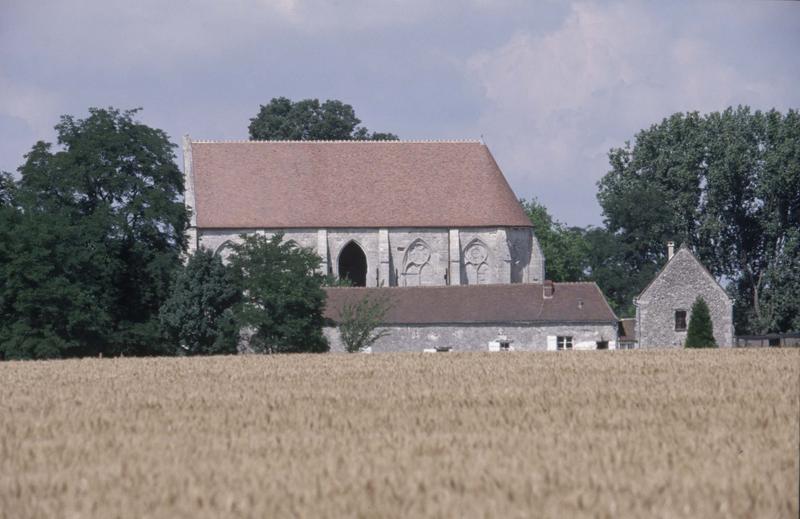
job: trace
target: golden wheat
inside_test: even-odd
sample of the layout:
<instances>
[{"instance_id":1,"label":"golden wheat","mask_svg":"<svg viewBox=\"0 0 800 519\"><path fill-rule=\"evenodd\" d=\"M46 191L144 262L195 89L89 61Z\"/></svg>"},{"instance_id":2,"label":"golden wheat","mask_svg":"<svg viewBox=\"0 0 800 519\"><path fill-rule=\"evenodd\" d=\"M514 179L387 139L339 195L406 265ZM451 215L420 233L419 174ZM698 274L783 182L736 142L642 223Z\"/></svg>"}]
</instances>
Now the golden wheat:
<instances>
[{"instance_id":1,"label":"golden wheat","mask_svg":"<svg viewBox=\"0 0 800 519\"><path fill-rule=\"evenodd\" d=\"M798 416L800 412L800 351L793 350L702 351L248 356L182 359L102 359L0 364L0 516L5 517L407 517L798 517Z\"/></svg>"}]
</instances>

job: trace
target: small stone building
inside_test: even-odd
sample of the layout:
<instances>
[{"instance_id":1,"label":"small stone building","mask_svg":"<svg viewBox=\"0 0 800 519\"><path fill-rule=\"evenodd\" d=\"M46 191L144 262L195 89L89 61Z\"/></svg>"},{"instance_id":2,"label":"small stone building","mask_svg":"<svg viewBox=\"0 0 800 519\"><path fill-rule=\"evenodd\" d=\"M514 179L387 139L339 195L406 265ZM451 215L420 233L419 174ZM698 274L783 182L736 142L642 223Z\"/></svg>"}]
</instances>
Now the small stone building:
<instances>
[{"instance_id":1,"label":"small stone building","mask_svg":"<svg viewBox=\"0 0 800 519\"><path fill-rule=\"evenodd\" d=\"M668 347L682 347L685 343L692 306L698 296L702 297L708 305L713 325L715 340L719 346L733 346L733 303L727 293L694 255L685 244L673 255L674 245L670 243L667 263L652 281L635 300L636 312L635 332L639 348Z\"/></svg>"},{"instance_id":2,"label":"small stone building","mask_svg":"<svg viewBox=\"0 0 800 519\"><path fill-rule=\"evenodd\" d=\"M381 328L390 334L376 341L373 352L438 350L469 351L490 351L493 343L518 351L616 349L618 319L595 283L547 283L543 284L376 288L329 288L325 315L334 324L338 323L342 309L347 304L354 304L364 297L374 298L386 297L389 307ZM331 325L324 330L333 351L345 351L337 328Z\"/></svg>"}]
</instances>

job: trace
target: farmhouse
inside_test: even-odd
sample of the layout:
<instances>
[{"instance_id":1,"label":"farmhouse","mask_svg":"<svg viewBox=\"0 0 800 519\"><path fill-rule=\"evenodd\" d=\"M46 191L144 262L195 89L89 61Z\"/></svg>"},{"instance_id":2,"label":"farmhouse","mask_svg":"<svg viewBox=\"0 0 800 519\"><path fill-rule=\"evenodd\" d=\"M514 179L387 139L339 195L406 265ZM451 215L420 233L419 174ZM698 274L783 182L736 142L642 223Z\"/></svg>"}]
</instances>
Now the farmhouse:
<instances>
[{"instance_id":1,"label":"farmhouse","mask_svg":"<svg viewBox=\"0 0 800 519\"><path fill-rule=\"evenodd\" d=\"M183 142L186 204L191 213L189 250L204 247L224 256L243 233L283 234L299 246L313 249L321 257L319 271L350 280L357 289L329 289L328 315L335 321L344 302L379 291L390 296L393 307L385 323L393 332L375 345L375 350L422 349L445 344L457 349L486 349L499 338L520 348L616 348L616 319L595 284L554 284L545 282L545 261L530 222L487 147L480 141L193 141L186 137ZM339 343L335 328L327 332L334 347Z\"/></svg>"},{"instance_id":2,"label":"farmhouse","mask_svg":"<svg viewBox=\"0 0 800 519\"><path fill-rule=\"evenodd\" d=\"M725 291L684 243L675 254L674 245L671 241L668 246L668 262L634 302L636 307L635 334L640 348L663 347L682 347L685 343L692 305L697 297L702 297L708 305L712 321L715 341L720 346L733 346L733 302Z\"/></svg>"},{"instance_id":3,"label":"farmhouse","mask_svg":"<svg viewBox=\"0 0 800 519\"><path fill-rule=\"evenodd\" d=\"M614 346L617 333L617 318L595 283L557 283L547 282L543 285L533 284L381 288L328 288L328 304L326 316L335 322L344 306L367 296L371 298L386 297L391 303L382 327L390 333L375 346L382 351L417 351L421 348L443 350L447 349L485 351L490 343L495 343L498 350L505 348L521 351L576 349L607 349ZM335 328L325 328L332 351L343 351L344 347Z\"/></svg>"}]
</instances>

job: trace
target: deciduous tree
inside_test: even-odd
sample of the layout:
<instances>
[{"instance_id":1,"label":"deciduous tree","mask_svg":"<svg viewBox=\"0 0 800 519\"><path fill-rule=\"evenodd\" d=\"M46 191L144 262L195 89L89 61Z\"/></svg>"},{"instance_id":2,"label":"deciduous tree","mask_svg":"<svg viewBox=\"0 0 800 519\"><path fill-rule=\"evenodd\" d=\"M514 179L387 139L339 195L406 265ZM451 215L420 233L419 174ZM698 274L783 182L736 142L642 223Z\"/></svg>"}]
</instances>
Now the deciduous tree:
<instances>
[{"instance_id":1,"label":"deciduous tree","mask_svg":"<svg viewBox=\"0 0 800 519\"><path fill-rule=\"evenodd\" d=\"M629 273L640 273L655 270L666 262L664 243L670 240L689 244L717 279L727 283L735 298L735 320L737 333L786 331L791 322L790 312L800 305L796 300L782 302L779 294L793 277L785 270L797 254L798 242L791 237L792 229L800 229L800 116L796 110L790 110L784 115L776 111L752 112L745 106L701 116L697 113L676 114L637 134L634 143L609 151L611 170L600 182L598 195L607 228L625 248L624 262ZM647 282L647 276L631 278L637 293Z\"/></svg>"},{"instance_id":2,"label":"deciduous tree","mask_svg":"<svg viewBox=\"0 0 800 519\"><path fill-rule=\"evenodd\" d=\"M546 274L548 279L555 281L580 281L585 279L587 245L584 239L582 229L574 227L568 227L552 217L544 206L535 199L527 200L522 199L521 203L532 224L546 261Z\"/></svg>"},{"instance_id":3,"label":"deciduous tree","mask_svg":"<svg viewBox=\"0 0 800 519\"><path fill-rule=\"evenodd\" d=\"M382 337L389 335L389 331L385 329L377 330L391 306L389 299L385 296L377 296L373 298L366 296L354 303L346 303L342 308L339 323L339 331L347 352L352 353L364 351Z\"/></svg>"},{"instance_id":4,"label":"deciduous tree","mask_svg":"<svg viewBox=\"0 0 800 519\"><path fill-rule=\"evenodd\" d=\"M236 353L239 333L233 314L233 306L241 298L241 291L230 269L225 266L220 257L209 250L201 248L189 257L185 265L177 270L173 281L171 295L160 308L160 320L166 335L178 354L195 355L229 354Z\"/></svg>"},{"instance_id":5,"label":"deciduous tree","mask_svg":"<svg viewBox=\"0 0 800 519\"><path fill-rule=\"evenodd\" d=\"M261 105L258 114L250 120L249 131L250 139L258 140L398 140L396 135L384 132L370 132L364 127L359 126L361 120L356 117L353 107L338 100L326 100L323 104L317 99L306 99L294 102L285 97L274 98L266 105Z\"/></svg>"},{"instance_id":6,"label":"deciduous tree","mask_svg":"<svg viewBox=\"0 0 800 519\"><path fill-rule=\"evenodd\" d=\"M56 128L60 148L54 152L50 143L36 142L19 169L21 177L12 190L14 206L18 209L8 232L7 260L0 268L2 299L7 317L0 333L5 344L16 344L9 356L60 356L110 354L145 355L167 353L159 332L158 309L168 294L169 281L184 244L183 233L187 219L181 197L183 193L183 178L174 161L173 147L165 133L134 120L137 110L123 111L111 109L90 109L86 119L63 116Z\"/></svg>"},{"instance_id":7,"label":"deciduous tree","mask_svg":"<svg viewBox=\"0 0 800 519\"><path fill-rule=\"evenodd\" d=\"M291 241L284 242L282 232L268 238L262 235L242 235L242 243L233 246L234 252L231 258L231 264L240 279L239 284L244 289L243 298L236 308L237 322L239 326L251 332L250 347L256 351L267 353L298 352L323 352L328 350L328 344L321 331L324 323L323 312L326 296L322 287L325 277L316 271L321 261L318 255L311 250L298 247Z\"/></svg>"}]
</instances>

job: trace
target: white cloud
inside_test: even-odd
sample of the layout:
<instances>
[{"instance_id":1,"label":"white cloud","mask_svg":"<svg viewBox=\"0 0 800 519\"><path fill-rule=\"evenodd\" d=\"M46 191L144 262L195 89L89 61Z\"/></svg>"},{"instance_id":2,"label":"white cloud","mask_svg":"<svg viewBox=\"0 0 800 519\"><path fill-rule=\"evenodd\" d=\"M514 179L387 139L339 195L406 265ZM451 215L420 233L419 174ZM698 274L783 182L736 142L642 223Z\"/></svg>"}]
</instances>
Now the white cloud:
<instances>
[{"instance_id":1,"label":"white cloud","mask_svg":"<svg viewBox=\"0 0 800 519\"><path fill-rule=\"evenodd\" d=\"M760 102L773 103L789 90L790 80L778 85L747 77L734 66L735 57L721 51L699 31L675 31L681 20L672 25L647 9L648 4L618 2L605 5L581 3L572 6L569 14L557 29L537 38L526 33L515 34L502 46L475 54L467 62L467 73L481 88L488 102L480 127L488 136L493 150L503 157L502 165L515 185L525 187L524 195L552 192L570 193L557 199L543 199L558 217L574 223L597 222L596 212L587 209L594 205L595 183L607 170L606 153L611 146L620 146L637 131L677 111L711 111L742 102L760 107ZM568 190L556 190L557 185L572 187Z\"/></svg>"},{"instance_id":2,"label":"white cloud","mask_svg":"<svg viewBox=\"0 0 800 519\"><path fill-rule=\"evenodd\" d=\"M51 92L33 85L20 84L0 74L0 115L22 120L36 134L42 136L49 133L55 123L52 118L52 114L58 103L58 96Z\"/></svg>"}]
</instances>

